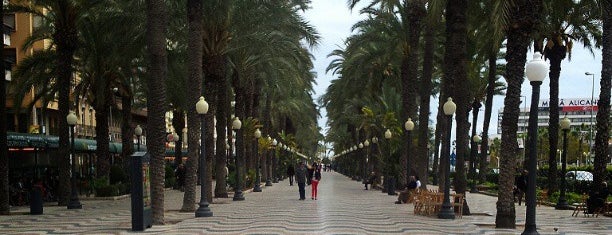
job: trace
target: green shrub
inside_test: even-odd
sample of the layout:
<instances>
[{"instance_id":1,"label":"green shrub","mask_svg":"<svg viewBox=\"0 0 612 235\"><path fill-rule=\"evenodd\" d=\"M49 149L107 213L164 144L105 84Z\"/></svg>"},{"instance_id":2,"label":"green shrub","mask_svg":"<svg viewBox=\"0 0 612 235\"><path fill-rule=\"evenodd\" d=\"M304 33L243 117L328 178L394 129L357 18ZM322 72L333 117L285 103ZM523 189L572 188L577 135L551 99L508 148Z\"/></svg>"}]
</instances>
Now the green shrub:
<instances>
[{"instance_id":1,"label":"green shrub","mask_svg":"<svg viewBox=\"0 0 612 235\"><path fill-rule=\"evenodd\" d=\"M175 175L174 170L168 163L165 167L165 187L170 187L174 188L174 187L176 184L176 179Z\"/></svg>"},{"instance_id":2,"label":"green shrub","mask_svg":"<svg viewBox=\"0 0 612 235\"><path fill-rule=\"evenodd\" d=\"M107 186L102 186L95 189L96 195L98 197L105 197L116 196L118 193L117 187L116 187L113 185L105 185Z\"/></svg>"},{"instance_id":3,"label":"green shrub","mask_svg":"<svg viewBox=\"0 0 612 235\"><path fill-rule=\"evenodd\" d=\"M119 183L127 183L128 181L128 177L126 173L120 166L114 165L110 168L109 175L109 183L112 185Z\"/></svg>"}]
</instances>

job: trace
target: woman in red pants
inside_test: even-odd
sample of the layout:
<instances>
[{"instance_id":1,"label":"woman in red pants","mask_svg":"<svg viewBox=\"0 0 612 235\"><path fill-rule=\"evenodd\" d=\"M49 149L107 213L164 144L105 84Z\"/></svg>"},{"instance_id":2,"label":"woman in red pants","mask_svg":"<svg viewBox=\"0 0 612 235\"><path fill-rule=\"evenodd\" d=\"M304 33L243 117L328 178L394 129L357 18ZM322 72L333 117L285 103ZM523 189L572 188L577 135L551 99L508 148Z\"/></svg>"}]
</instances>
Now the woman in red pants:
<instances>
[{"instance_id":1,"label":"woman in red pants","mask_svg":"<svg viewBox=\"0 0 612 235\"><path fill-rule=\"evenodd\" d=\"M315 171L314 176L311 182L311 199L313 200L317 200L318 185L321 178L321 176L320 169L315 168Z\"/></svg>"}]
</instances>

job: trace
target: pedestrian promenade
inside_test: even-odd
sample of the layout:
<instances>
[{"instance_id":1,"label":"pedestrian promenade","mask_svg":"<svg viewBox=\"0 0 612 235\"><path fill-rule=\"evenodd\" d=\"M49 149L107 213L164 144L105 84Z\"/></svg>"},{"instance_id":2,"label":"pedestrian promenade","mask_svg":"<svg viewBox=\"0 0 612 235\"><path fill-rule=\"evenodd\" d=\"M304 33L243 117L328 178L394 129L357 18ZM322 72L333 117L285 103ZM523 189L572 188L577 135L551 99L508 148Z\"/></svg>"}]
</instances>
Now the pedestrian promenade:
<instances>
[{"instance_id":1,"label":"pedestrian promenade","mask_svg":"<svg viewBox=\"0 0 612 235\"><path fill-rule=\"evenodd\" d=\"M384 194L376 190L364 190L361 182L354 181L340 174L331 172L323 172L319 188L318 200L310 200L310 187L306 188L307 200L300 202L297 185L289 186L288 179L263 189L263 193L245 192L246 201L232 201L231 197L226 199L214 199L210 207L214 214L213 217L195 218L193 213L179 213L182 201L182 192L175 190L166 191L165 216L167 224L163 225L156 225L138 234L520 234L523 230L525 214L525 206L517 206L517 230L494 229L496 197L479 194L467 194L467 200L472 212L478 214L450 220L414 215L412 204L393 204L397 197ZM131 230L130 198L112 201L104 200L83 200L83 210L68 210L64 207L52 206L44 207L44 215L27 215L28 208L18 208L16 215L0 216L0 234L132 234ZM601 216L597 218L571 217L572 211L560 211L550 207L542 206L537 208L537 222L539 234L612 234L612 218Z\"/></svg>"}]
</instances>

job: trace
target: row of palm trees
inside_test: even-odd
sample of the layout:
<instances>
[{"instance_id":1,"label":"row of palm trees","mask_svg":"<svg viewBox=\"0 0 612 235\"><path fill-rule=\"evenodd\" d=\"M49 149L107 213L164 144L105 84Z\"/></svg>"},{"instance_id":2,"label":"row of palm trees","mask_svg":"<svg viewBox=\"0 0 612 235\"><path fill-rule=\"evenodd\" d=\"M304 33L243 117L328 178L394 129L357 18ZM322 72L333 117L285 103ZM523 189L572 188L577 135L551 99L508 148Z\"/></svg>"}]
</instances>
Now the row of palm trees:
<instances>
[{"instance_id":1,"label":"row of palm trees","mask_svg":"<svg viewBox=\"0 0 612 235\"><path fill-rule=\"evenodd\" d=\"M151 155L151 174L153 221L157 224L164 224L164 163L166 127L164 118L167 111L173 111L172 125L177 132L188 126L185 192L182 211L195 211L200 121L194 107L200 96L204 96L210 105L209 113L205 115L206 135L202 141L211 148L206 148L206 163L212 166L206 174L206 189L212 189L212 178L217 178L214 197L227 197L224 169L228 161L227 140L235 139L244 145L237 145L236 154L246 167L245 172L256 167L254 131L261 126L264 133L295 149L310 155L316 152L318 140L322 138L316 122L318 111L311 97L315 75L311 71L313 67L309 48L317 45L319 37L314 28L305 21L300 13L308 8L309 1L227 0L206 1L190 0L170 1L156 0L136 1L114 0L31 0L27 1L13 1L5 8L13 12L29 13L42 18L42 25L33 32L28 42L47 40L52 44L20 62L14 70L12 85L20 101L30 87L35 87L35 96L45 104L56 100L59 105L59 117L66 116L76 103L87 102L96 109L97 177L107 176L110 165L108 153L108 116L110 108L116 108L115 96L121 97L123 157L130 157L135 125L131 121L132 109L146 109L148 114L145 130L148 151ZM66 205L69 194L68 130L66 120L60 117L60 194L59 205ZM8 214L8 182L1 185L0 210ZM243 121L243 128L235 134L231 130L232 115ZM8 174L7 154L3 153L1 159L2 174ZM207 198L214 199L212 190L207 190ZM212 132L216 128L216 143Z\"/></svg>"},{"instance_id":2,"label":"row of palm trees","mask_svg":"<svg viewBox=\"0 0 612 235\"><path fill-rule=\"evenodd\" d=\"M340 76L333 81L320 101L328 111L330 130L327 137L336 150L348 149L355 144L376 136L380 139L386 128L401 138L391 140L391 155L399 155L400 159L389 159L400 164L401 183L406 181L406 175L417 174L427 186L428 148L434 151L434 182L444 178L445 165L438 165L438 158L447 157L451 140L441 131L448 128L441 107L449 96L457 103L456 122L456 176L453 188L459 193L465 193L467 184L464 162L468 159L471 136L477 133L478 110L484 101L485 107L481 154L478 160L481 182L487 171L488 136L494 95L504 95L504 104L500 152L499 200L497 204L496 226L502 228L514 228L516 219L512 191L518 156L517 132L521 89L528 50L540 51L550 63L550 93L551 107L558 106L558 85L561 61L570 56L573 43L580 42L586 49L603 48L601 90L598 104L594 186L605 180L605 168L608 156L611 77L610 24L611 0L557 1L545 0L477 1L456 0L452 1L422 0L374 0L370 1L348 0L351 10L360 2L370 2L359 11L368 17L352 26L355 33L345 40L345 46L328 55L334 58L327 71ZM556 157L559 133L558 127L559 117L558 109L551 109L548 136L549 193L556 191ZM430 99L432 95L440 99L435 130L430 130ZM417 122L416 138L408 139L401 125L409 118ZM406 146L408 141L416 142L410 150ZM443 153L438 155L440 143ZM448 182L439 182L441 187ZM473 116L470 124L470 110Z\"/></svg>"}]
</instances>

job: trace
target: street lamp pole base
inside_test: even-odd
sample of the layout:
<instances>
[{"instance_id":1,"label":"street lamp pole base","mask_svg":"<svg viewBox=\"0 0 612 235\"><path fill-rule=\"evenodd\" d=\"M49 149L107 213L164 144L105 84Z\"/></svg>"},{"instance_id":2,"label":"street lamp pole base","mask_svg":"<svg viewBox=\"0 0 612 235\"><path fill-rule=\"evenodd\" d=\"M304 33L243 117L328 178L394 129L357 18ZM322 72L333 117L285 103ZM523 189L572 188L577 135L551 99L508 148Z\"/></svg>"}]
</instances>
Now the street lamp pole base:
<instances>
[{"instance_id":1,"label":"street lamp pole base","mask_svg":"<svg viewBox=\"0 0 612 235\"><path fill-rule=\"evenodd\" d=\"M195 217L209 217L213 216L213 213L208 206L209 206L209 203L207 202L200 202L199 204L199 208L197 209L195 213Z\"/></svg>"},{"instance_id":2,"label":"street lamp pole base","mask_svg":"<svg viewBox=\"0 0 612 235\"><path fill-rule=\"evenodd\" d=\"M566 200L564 199L559 199L558 203L556 204L555 209L560 210L569 210L571 209L568 204Z\"/></svg>"},{"instance_id":3,"label":"street lamp pole base","mask_svg":"<svg viewBox=\"0 0 612 235\"><path fill-rule=\"evenodd\" d=\"M272 186L273 185L270 179L267 179L265 185L266 186Z\"/></svg>"},{"instance_id":4,"label":"street lamp pole base","mask_svg":"<svg viewBox=\"0 0 612 235\"><path fill-rule=\"evenodd\" d=\"M239 191L235 192L233 199L233 201L244 201L245 199L243 194L242 191Z\"/></svg>"},{"instance_id":5,"label":"street lamp pole base","mask_svg":"<svg viewBox=\"0 0 612 235\"><path fill-rule=\"evenodd\" d=\"M77 200L71 199L68 204L67 207L67 209L82 209L82 204Z\"/></svg>"},{"instance_id":6,"label":"street lamp pole base","mask_svg":"<svg viewBox=\"0 0 612 235\"><path fill-rule=\"evenodd\" d=\"M527 225L526 224L525 229L521 235L539 235L538 231L537 233L536 225L534 224L532 225Z\"/></svg>"},{"instance_id":7,"label":"street lamp pole base","mask_svg":"<svg viewBox=\"0 0 612 235\"><path fill-rule=\"evenodd\" d=\"M442 205L442 207L439 213L438 214L438 218L443 219L455 219L455 215L451 205Z\"/></svg>"},{"instance_id":8,"label":"street lamp pole base","mask_svg":"<svg viewBox=\"0 0 612 235\"><path fill-rule=\"evenodd\" d=\"M478 193L479 192L475 186L472 186L470 190L470 193Z\"/></svg>"},{"instance_id":9,"label":"street lamp pole base","mask_svg":"<svg viewBox=\"0 0 612 235\"><path fill-rule=\"evenodd\" d=\"M253 191L254 192L262 192L262 190L259 183L258 183L254 186Z\"/></svg>"}]
</instances>

